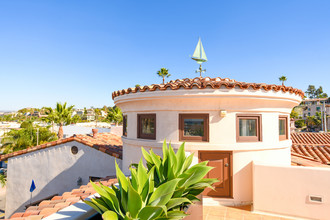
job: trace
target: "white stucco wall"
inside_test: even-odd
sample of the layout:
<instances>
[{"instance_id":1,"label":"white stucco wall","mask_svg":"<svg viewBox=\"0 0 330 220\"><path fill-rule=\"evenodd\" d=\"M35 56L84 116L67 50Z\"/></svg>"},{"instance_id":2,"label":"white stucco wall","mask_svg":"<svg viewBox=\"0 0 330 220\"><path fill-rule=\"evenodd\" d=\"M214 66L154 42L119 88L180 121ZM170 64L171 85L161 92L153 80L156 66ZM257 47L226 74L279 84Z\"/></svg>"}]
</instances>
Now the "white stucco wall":
<instances>
[{"instance_id":1,"label":"white stucco wall","mask_svg":"<svg viewBox=\"0 0 330 220\"><path fill-rule=\"evenodd\" d=\"M30 194L29 190L31 185L32 179L35 181L36 189L33 193L32 202L39 200L54 194L61 194L67 191L70 191L75 188L79 188L77 181L80 176L82 180L82 184L88 184L90 176L101 177L115 175L115 158L121 167L121 160L77 142L74 141L44 149L18 156L8 159L7 185L6 202L6 218L15 212L24 210L24 206L30 202ZM71 152L71 146L78 146L78 152L75 156Z\"/></svg>"},{"instance_id":2,"label":"white stucco wall","mask_svg":"<svg viewBox=\"0 0 330 220\"><path fill-rule=\"evenodd\" d=\"M141 157L141 146L148 149L152 148L158 154L162 154L161 147L164 139L171 142L173 147L177 149L182 144L179 140L179 114L184 113L205 113L209 114L209 142L186 142L186 152L195 152L195 158L194 163L198 163L198 151L206 150L223 151L232 151L233 155L233 199L231 199L231 204L248 203L252 203L252 161L262 161L270 164L285 165L290 165L291 156L290 154L291 140L279 141L279 115L285 115L289 117L292 108L300 103L302 97L289 93L249 89L245 90L239 89L222 89L196 89L186 90L184 89L148 92L140 92L119 96L114 99L115 104L121 108L123 112L127 117L128 128L127 129L127 137L123 137L123 170L128 174L128 166L139 161ZM236 114L261 114L262 128L262 142L246 142L244 143L236 141ZM156 113L156 140L137 139L137 114L144 114L147 113ZM225 110L228 114L224 117L220 117L220 110ZM289 119L287 127L289 128Z\"/></svg>"},{"instance_id":3,"label":"white stucco wall","mask_svg":"<svg viewBox=\"0 0 330 220\"><path fill-rule=\"evenodd\" d=\"M298 167L272 166L259 164L257 163L253 165L253 209L257 212L268 212L277 214L310 219L321 219L323 220L330 219L330 192L329 188L330 182L330 169L326 168ZM308 199L310 195L323 197L323 203L318 203L312 202Z\"/></svg>"}]
</instances>

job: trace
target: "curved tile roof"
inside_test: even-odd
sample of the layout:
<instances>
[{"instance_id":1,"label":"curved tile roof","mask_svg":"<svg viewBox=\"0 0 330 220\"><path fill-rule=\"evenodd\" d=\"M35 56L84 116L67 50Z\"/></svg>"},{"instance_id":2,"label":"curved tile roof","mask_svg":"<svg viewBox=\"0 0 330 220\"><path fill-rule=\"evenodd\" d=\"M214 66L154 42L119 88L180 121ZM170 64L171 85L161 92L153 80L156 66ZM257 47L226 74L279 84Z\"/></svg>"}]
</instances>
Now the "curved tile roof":
<instances>
[{"instance_id":1,"label":"curved tile roof","mask_svg":"<svg viewBox=\"0 0 330 220\"><path fill-rule=\"evenodd\" d=\"M122 159L122 141L120 136L115 135L111 133L98 133L96 137L94 137L91 135L75 135L71 137L58 140L35 146L22 150L0 156L0 161L6 160L9 158L21 155L43 149L51 147L73 141L76 141L83 144L107 154L108 154L117 158Z\"/></svg>"},{"instance_id":2,"label":"curved tile roof","mask_svg":"<svg viewBox=\"0 0 330 220\"><path fill-rule=\"evenodd\" d=\"M330 145L330 134L329 132L325 133L320 133L306 132L302 132L300 133L293 133L292 132L291 137L293 144L299 144L316 145Z\"/></svg>"},{"instance_id":3,"label":"curved tile roof","mask_svg":"<svg viewBox=\"0 0 330 220\"><path fill-rule=\"evenodd\" d=\"M153 84L149 86L145 86L125 89L116 91L112 93L112 99L119 96L132 93L150 91L156 91L157 89L161 91L168 90L177 90L181 88L188 89L193 89L194 87L200 89L210 88L214 89L218 89L222 86L228 89L238 88L243 89L247 89L251 88L254 90L259 90L263 89L266 91L272 90L277 92L278 91L288 92L292 94L293 93L302 97L304 97L304 92L301 90L292 87L288 87L280 85L273 85L275 84L270 85L263 83L254 83L238 82L235 80L227 78L222 78L218 77L214 78L207 77L203 78L201 77L197 77L192 79L189 78L173 80L165 84Z\"/></svg>"},{"instance_id":4,"label":"curved tile roof","mask_svg":"<svg viewBox=\"0 0 330 220\"><path fill-rule=\"evenodd\" d=\"M79 189L74 189L70 192L65 192L60 196L55 196L50 200L45 200L41 202L38 206L31 206L24 211L26 212L18 212L14 214L9 218L15 220L37 220L45 218L59 211L60 210L78 202L79 201L85 199L91 195L96 193L92 186L90 182L86 185L82 185ZM103 185L110 186L118 182L117 179L109 176L102 179L100 181Z\"/></svg>"}]
</instances>

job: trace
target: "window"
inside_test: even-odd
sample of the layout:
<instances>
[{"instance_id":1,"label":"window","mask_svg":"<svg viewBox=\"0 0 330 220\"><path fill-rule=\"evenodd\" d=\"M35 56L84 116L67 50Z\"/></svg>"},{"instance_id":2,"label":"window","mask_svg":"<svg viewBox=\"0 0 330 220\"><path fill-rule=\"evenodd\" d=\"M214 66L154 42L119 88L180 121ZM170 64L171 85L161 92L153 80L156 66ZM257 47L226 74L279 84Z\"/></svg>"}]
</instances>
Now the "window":
<instances>
[{"instance_id":1,"label":"window","mask_svg":"<svg viewBox=\"0 0 330 220\"><path fill-rule=\"evenodd\" d=\"M138 129L137 127L138 134L138 138L148 139L152 139L155 140L156 138L156 114L138 114Z\"/></svg>"},{"instance_id":2,"label":"window","mask_svg":"<svg viewBox=\"0 0 330 220\"><path fill-rule=\"evenodd\" d=\"M237 142L256 142L261 141L261 115L237 115L236 120L236 136Z\"/></svg>"},{"instance_id":3,"label":"window","mask_svg":"<svg viewBox=\"0 0 330 220\"><path fill-rule=\"evenodd\" d=\"M308 107L308 111L311 111L310 107L309 109Z\"/></svg>"},{"instance_id":4,"label":"window","mask_svg":"<svg viewBox=\"0 0 330 220\"><path fill-rule=\"evenodd\" d=\"M123 136L127 137L127 115L123 115Z\"/></svg>"},{"instance_id":5,"label":"window","mask_svg":"<svg viewBox=\"0 0 330 220\"><path fill-rule=\"evenodd\" d=\"M316 110L319 111L321 110L321 107L316 107Z\"/></svg>"},{"instance_id":6,"label":"window","mask_svg":"<svg viewBox=\"0 0 330 220\"><path fill-rule=\"evenodd\" d=\"M209 141L209 115L207 114L179 114L179 140L182 141Z\"/></svg>"},{"instance_id":7,"label":"window","mask_svg":"<svg viewBox=\"0 0 330 220\"><path fill-rule=\"evenodd\" d=\"M311 115L309 111L308 114L309 117Z\"/></svg>"},{"instance_id":8,"label":"window","mask_svg":"<svg viewBox=\"0 0 330 220\"><path fill-rule=\"evenodd\" d=\"M288 117L286 116L279 116L279 139L282 140L287 140L288 138Z\"/></svg>"}]
</instances>

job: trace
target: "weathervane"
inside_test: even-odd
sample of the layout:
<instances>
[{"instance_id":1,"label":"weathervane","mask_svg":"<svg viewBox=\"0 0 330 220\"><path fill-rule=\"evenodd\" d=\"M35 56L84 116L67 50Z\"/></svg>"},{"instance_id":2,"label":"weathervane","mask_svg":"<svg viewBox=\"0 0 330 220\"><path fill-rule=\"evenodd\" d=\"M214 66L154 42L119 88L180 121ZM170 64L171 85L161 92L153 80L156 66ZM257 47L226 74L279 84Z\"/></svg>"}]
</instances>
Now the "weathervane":
<instances>
[{"instance_id":1,"label":"weathervane","mask_svg":"<svg viewBox=\"0 0 330 220\"><path fill-rule=\"evenodd\" d=\"M196 47L193 55L192 58L194 60L199 64L200 64L200 66L198 70L196 70L196 73L200 72L200 77L202 77L202 72L203 74L206 70L205 68L203 71L202 67L202 63L207 61L207 59L202 43L200 37L198 43Z\"/></svg>"}]
</instances>

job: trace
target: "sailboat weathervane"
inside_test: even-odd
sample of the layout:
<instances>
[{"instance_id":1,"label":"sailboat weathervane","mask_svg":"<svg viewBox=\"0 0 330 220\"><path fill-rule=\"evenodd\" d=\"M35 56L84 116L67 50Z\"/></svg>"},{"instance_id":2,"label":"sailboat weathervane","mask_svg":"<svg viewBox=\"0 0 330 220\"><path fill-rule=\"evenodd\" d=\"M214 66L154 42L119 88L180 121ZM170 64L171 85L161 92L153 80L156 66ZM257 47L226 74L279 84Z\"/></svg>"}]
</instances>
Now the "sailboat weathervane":
<instances>
[{"instance_id":1,"label":"sailboat weathervane","mask_svg":"<svg viewBox=\"0 0 330 220\"><path fill-rule=\"evenodd\" d=\"M203 71L202 67L202 63L207 61L207 59L202 43L200 37L198 43L196 47L193 55L192 58L194 60L199 64L200 64L200 66L198 70L196 70L196 74L198 72L200 73L200 77L202 77L202 72L203 74L206 70L205 68Z\"/></svg>"}]
</instances>

